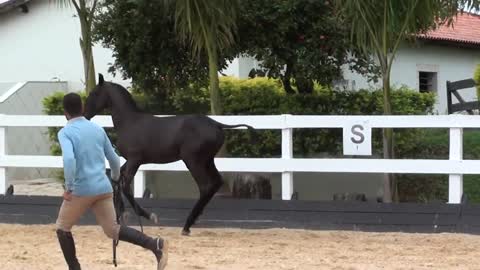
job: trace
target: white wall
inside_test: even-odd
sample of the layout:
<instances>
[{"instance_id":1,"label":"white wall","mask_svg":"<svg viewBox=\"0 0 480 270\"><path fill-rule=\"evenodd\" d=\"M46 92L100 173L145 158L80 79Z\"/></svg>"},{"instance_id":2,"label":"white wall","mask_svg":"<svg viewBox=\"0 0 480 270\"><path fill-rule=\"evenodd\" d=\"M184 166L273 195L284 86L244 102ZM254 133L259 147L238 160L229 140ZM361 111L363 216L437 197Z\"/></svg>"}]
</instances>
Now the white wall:
<instances>
[{"instance_id":1,"label":"white wall","mask_svg":"<svg viewBox=\"0 0 480 270\"><path fill-rule=\"evenodd\" d=\"M420 47L405 46L399 49L391 71L391 84L401 86L402 84L418 90L419 88L419 80L418 75L419 71L437 72L437 99L436 112L440 114L447 114L446 93L446 80L453 81L472 78L476 65L480 63L480 50L428 44L422 44ZM344 73L346 78L355 80L357 88L366 88L375 87L372 83L367 83L366 79L345 69ZM471 89L466 89L460 94L467 100L474 100L476 92L473 88ZM376 87L380 86L379 82Z\"/></svg>"},{"instance_id":2,"label":"white wall","mask_svg":"<svg viewBox=\"0 0 480 270\"><path fill-rule=\"evenodd\" d=\"M222 70L222 73L228 76L232 76L244 79L248 78L248 75L252 68L259 68L258 63L253 57L245 56L241 56L236 58L232 61L230 62L226 69Z\"/></svg>"},{"instance_id":3,"label":"white wall","mask_svg":"<svg viewBox=\"0 0 480 270\"><path fill-rule=\"evenodd\" d=\"M49 81L56 77L63 81L68 81L72 90L82 90L84 77L82 55L79 45L80 29L78 18L73 16L75 12L73 8L61 8L47 0L37 0L28 3L29 13L22 13L17 9L4 14L0 14L0 82L41 81ZM106 80L112 80L125 85L130 82L122 80L118 74L116 79L107 72L109 63L113 62L111 50L103 48L97 44L94 48L94 55L96 72L104 75Z\"/></svg>"},{"instance_id":4,"label":"white wall","mask_svg":"<svg viewBox=\"0 0 480 270\"><path fill-rule=\"evenodd\" d=\"M0 102L0 114L31 115L39 115L43 114L43 99L55 92L60 91L65 91L67 87L67 83L63 82L28 82L3 102ZM48 129L45 127L8 127L6 133L7 148L6 153L12 155L50 155L50 141L48 137ZM8 180L34 179L51 177L52 170L44 168L7 168Z\"/></svg>"}]
</instances>

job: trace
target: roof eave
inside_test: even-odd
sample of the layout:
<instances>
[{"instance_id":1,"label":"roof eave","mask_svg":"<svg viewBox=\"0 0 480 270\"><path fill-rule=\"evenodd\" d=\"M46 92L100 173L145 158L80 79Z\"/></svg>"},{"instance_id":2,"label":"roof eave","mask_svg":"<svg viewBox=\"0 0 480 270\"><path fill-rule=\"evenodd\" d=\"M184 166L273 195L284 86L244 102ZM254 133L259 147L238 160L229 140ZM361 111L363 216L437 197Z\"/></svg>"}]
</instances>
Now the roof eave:
<instances>
[{"instance_id":1,"label":"roof eave","mask_svg":"<svg viewBox=\"0 0 480 270\"><path fill-rule=\"evenodd\" d=\"M453 46L457 47L466 48L473 48L477 49L480 48L480 42L465 41L459 40L448 39L431 37L419 36L417 36L417 39L421 39L422 40L430 42L428 43L433 43L441 45Z\"/></svg>"},{"instance_id":2,"label":"roof eave","mask_svg":"<svg viewBox=\"0 0 480 270\"><path fill-rule=\"evenodd\" d=\"M32 0L11 0L0 4L0 14L3 13L5 13L9 11L27 3L31 1Z\"/></svg>"}]
</instances>

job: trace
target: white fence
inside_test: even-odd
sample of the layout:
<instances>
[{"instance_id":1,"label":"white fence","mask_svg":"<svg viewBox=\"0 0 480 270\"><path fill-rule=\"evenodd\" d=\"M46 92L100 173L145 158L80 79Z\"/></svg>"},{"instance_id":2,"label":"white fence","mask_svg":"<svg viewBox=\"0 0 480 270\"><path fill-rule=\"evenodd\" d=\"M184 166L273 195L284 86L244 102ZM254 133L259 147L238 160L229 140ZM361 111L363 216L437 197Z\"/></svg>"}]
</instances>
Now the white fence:
<instances>
[{"instance_id":1,"label":"white fence","mask_svg":"<svg viewBox=\"0 0 480 270\"><path fill-rule=\"evenodd\" d=\"M294 183L293 172L393 173L432 174L449 174L449 203L459 203L463 192L463 174L480 174L480 161L474 160L463 160L463 128L480 128L480 117L467 115L421 116L315 116L274 115L270 116L213 116L215 120L228 124L236 124L243 123L251 125L257 129L282 129L282 158L217 158L216 163L219 171L240 172L276 172L282 174L282 199L287 200L291 199ZM389 160L381 159L339 158L335 159L325 158L293 158L293 152L292 141L294 129L305 128L344 128L344 143L348 132L355 126L360 124L365 132L373 128L450 128L450 154L448 160L432 159L393 159ZM7 155L5 151L6 147L6 127L57 127L65 125L67 120L62 116L14 115L0 115L0 194L4 194L8 185L6 177L6 167L62 168L62 158L57 156L19 155ZM186 167L182 161L165 164L152 164L142 165L135 177L134 192L136 197L141 197L145 187L144 172L149 170L186 171ZM92 120L104 127L113 127L111 116L97 116ZM362 143L370 144L369 131Z\"/></svg>"}]
</instances>

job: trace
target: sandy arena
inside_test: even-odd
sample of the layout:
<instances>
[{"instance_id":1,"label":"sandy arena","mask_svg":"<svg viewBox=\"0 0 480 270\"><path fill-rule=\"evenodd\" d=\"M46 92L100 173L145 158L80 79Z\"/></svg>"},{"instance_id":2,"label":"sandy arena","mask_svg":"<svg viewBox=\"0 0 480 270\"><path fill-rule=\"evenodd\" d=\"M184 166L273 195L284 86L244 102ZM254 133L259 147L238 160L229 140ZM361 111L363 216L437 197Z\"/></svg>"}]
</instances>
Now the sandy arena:
<instances>
[{"instance_id":1,"label":"sandy arena","mask_svg":"<svg viewBox=\"0 0 480 270\"><path fill-rule=\"evenodd\" d=\"M264 270L297 269L302 270L335 269L390 269L480 269L480 258L479 254L480 236L457 234L415 234L393 233L373 233L334 231L312 231L279 229L257 230L223 229L193 229L190 237L180 237L180 228L145 228L149 234L157 234L168 237L171 243L171 250L167 269L178 270L202 269L215 270L236 270L259 269ZM7 270L66 270L55 236L54 226L31 226L0 224L0 268ZM130 270L155 270L153 256L145 250L122 242L118 248L119 265L116 269L112 264L112 243L102 233L100 228L95 226L84 226L74 228L78 256L85 270L103 270L107 269Z\"/></svg>"}]
</instances>

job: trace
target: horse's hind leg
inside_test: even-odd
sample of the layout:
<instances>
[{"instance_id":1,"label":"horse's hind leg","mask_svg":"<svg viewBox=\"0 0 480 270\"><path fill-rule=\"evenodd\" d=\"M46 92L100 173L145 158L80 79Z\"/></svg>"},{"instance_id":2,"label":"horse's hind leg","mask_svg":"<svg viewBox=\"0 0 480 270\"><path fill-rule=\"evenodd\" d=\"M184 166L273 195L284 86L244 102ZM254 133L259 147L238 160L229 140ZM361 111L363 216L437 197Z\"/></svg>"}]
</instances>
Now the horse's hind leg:
<instances>
[{"instance_id":1,"label":"horse's hind leg","mask_svg":"<svg viewBox=\"0 0 480 270\"><path fill-rule=\"evenodd\" d=\"M182 232L183 235L190 235L190 228L201 214L206 206L213 196L220 188L223 182L221 176L215 166L212 160L205 162L207 163L194 162L196 161L185 162L191 173L199 188L200 193L200 197L194 206L187 219Z\"/></svg>"},{"instance_id":2,"label":"horse's hind leg","mask_svg":"<svg viewBox=\"0 0 480 270\"><path fill-rule=\"evenodd\" d=\"M132 182L137 171L140 165L140 162L132 162L127 160L127 162L122 166L126 166L122 170L123 172L121 176L122 184L122 191L134 210L136 214L150 220L157 222L157 218L155 214L147 211L138 204L135 200L131 186Z\"/></svg>"}]
</instances>

